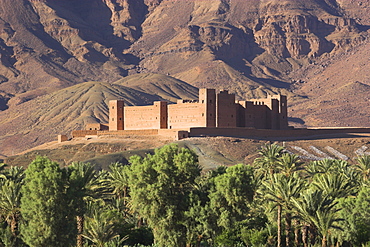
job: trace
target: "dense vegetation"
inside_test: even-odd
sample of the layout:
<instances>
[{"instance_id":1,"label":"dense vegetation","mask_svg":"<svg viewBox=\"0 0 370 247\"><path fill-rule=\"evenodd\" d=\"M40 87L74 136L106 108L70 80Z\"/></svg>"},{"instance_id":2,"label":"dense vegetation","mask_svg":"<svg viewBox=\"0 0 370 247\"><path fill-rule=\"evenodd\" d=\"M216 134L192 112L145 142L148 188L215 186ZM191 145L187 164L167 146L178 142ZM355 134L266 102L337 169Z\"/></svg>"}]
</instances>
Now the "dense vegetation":
<instances>
[{"instance_id":1,"label":"dense vegetation","mask_svg":"<svg viewBox=\"0 0 370 247\"><path fill-rule=\"evenodd\" d=\"M109 171L96 171L91 164L76 163L64 168L44 157L38 157L26 168L0 166L0 211L1 219L0 232L1 246L28 246L32 247L67 246L93 246L106 247L131 246L282 246L370 246L370 156L358 157L357 164L353 165L341 160L326 159L305 164L296 155L285 152L283 148L275 145L265 145L253 165L241 164L229 167L223 167L203 173L195 153L173 144L156 150L154 154L143 157L133 156L130 160L131 165L112 164Z\"/></svg>"}]
</instances>

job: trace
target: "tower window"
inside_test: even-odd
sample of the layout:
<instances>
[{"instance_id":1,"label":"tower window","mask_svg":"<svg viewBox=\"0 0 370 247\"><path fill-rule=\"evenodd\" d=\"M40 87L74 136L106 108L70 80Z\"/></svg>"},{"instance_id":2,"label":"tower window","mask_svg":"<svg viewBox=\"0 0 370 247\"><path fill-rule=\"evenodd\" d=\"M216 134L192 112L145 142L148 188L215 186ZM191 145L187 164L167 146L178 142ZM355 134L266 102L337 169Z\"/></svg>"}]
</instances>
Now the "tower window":
<instances>
[{"instance_id":1,"label":"tower window","mask_svg":"<svg viewBox=\"0 0 370 247\"><path fill-rule=\"evenodd\" d=\"M114 106L112 106L112 109L114 109Z\"/></svg>"},{"instance_id":2,"label":"tower window","mask_svg":"<svg viewBox=\"0 0 370 247\"><path fill-rule=\"evenodd\" d=\"M112 118L112 121L114 121L114 118Z\"/></svg>"}]
</instances>

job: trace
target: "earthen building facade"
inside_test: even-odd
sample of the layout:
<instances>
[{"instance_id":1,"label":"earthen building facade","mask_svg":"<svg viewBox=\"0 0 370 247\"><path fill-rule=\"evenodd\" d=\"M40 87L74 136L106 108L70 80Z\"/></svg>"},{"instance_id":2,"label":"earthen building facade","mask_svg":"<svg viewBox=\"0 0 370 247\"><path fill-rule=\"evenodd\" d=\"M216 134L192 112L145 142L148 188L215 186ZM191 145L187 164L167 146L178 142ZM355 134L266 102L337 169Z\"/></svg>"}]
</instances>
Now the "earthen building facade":
<instances>
[{"instance_id":1,"label":"earthen building facade","mask_svg":"<svg viewBox=\"0 0 370 247\"><path fill-rule=\"evenodd\" d=\"M286 96L278 95L269 96L264 99L255 99L243 101L235 101L235 95L224 91L216 93L215 89L199 89L199 100L178 100L176 104L169 104L164 101L156 101L153 105L143 106L125 106L123 100L113 100L109 102L109 131L130 130L159 129L188 129L196 127L224 128L249 127L259 129L272 129L276 130L288 128L287 111L287 100Z\"/></svg>"}]
</instances>

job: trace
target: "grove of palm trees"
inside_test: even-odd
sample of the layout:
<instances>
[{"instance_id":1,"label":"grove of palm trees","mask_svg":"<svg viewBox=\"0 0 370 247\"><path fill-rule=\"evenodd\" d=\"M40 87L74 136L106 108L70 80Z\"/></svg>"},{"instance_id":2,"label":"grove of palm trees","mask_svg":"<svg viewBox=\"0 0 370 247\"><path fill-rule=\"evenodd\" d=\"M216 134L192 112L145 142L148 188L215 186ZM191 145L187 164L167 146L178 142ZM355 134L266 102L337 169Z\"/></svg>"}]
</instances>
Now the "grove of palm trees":
<instances>
[{"instance_id":1,"label":"grove of palm trees","mask_svg":"<svg viewBox=\"0 0 370 247\"><path fill-rule=\"evenodd\" d=\"M370 246L370 156L359 156L354 164L342 160L328 159L303 163L298 156L289 153L282 147L272 144L263 146L253 164L246 165L222 166L208 172L202 171L195 152L170 143L145 157L131 156L129 166L117 163L109 165L109 170L97 171L91 164L77 163L63 167L45 157L38 157L27 168L0 166L0 246L9 247L54 247L83 246L114 247L126 246L187 247L282 246L339 246Z\"/></svg>"}]
</instances>

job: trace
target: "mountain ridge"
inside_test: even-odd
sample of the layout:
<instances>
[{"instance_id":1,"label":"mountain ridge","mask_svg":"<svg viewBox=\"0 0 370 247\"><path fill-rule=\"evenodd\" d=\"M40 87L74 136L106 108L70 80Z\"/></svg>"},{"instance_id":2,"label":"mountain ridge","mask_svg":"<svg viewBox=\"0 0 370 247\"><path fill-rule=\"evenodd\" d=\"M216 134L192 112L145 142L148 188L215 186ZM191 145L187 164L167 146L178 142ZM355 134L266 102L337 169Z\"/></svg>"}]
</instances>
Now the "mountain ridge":
<instances>
[{"instance_id":1,"label":"mountain ridge","mask_svg":"<svg viewBox=\"0 0 370 247\"><path fill-rule=\"evenodd\" d=\"M0 0L0 124L3 129L0 135L0 145L6 145L8 150L24 144L28 147L52 140L52 136L40 137L20 120L9 125L9 119L16 119L24 111L25 116L34 117L29 105L37 106L41 109L47 110L37 103L42 97L48 97L61 90L91 81L112 84L119 82L125 83L136 80L146 84L144 89L139 85L126 88L114 86L118 91L141 95L149 90L151 96L142 96L142 102L131 100L133 104L143 104L159 98L174 101L178 97L196 97L196 88L227 89L241 99L256 98L278 93L288 95L290 116L301 121L291 123L296 126L370 126L367 93L367 87L361 87L364 92L357 92L355 88L345 87L340 91L335 90L355 81L370 86L368 55L370 19L370 0L364 0L248 0L85 0ZM93 115L94 110L90 110L91 118L102 122L107 114ZM189 86L169 88L166 84L181 83L186 82ZM67 126L63 114L59 111L60 126ZM54 133L65 132L71 129L55 127ZM45 122L44 129L54 125ZM10 132L19 139L9 138ZM26 133L32 133L32 138L25 137ZM47 111L35 115L48 115ZM323 101L330 101L332 105Z\"/></svg>"}]
</instances>

